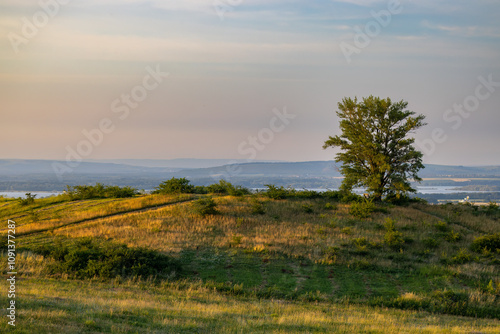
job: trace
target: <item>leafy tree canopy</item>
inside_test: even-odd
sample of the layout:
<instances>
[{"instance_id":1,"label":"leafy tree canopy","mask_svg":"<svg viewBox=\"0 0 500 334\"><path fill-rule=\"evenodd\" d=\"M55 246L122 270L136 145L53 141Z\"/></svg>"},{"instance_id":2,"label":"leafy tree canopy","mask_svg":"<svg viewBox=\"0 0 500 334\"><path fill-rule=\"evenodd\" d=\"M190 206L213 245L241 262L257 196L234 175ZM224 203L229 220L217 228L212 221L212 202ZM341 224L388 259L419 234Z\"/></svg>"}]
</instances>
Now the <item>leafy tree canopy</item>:
<instances>
[{"instance_id":1,"label":"leafy tree canopy","mask_svg":"<svg viewBox=\"0 0 500 334\"><path fill-rule=\"evenodd\" d=\"M390 98L382 99L378 97L371 96L358 102L357 98L344 98L338 105L339 110L337 114L340 119L340 125L341 135L330 136L322 148L335 147L341 148L341 152L336 155L336 161L342 163L340 169L345 178L340 189L349 191L358 186L367 187L368 191L374 199L381 200L383 196L390 197L398 197L409 192L415 192L410 183L410 179L422 181L417 174L420 169L424 168L422 161L423 154L413 147L414 138L407 136L424 125L424 115L414 116L415 112L406 110L408 103L404 101L393 103Z\"/></svg>"},{"instance_id":2,"label":"leafy tree canopy","mask_svg":"<svg viewBox=\"0 0 500 334\"><path fill-rule=\"evenodd\" d=\"M185 178L177 178L173 177L173 178L163 182L157 187L155 189L152 193L155 194L171 194L190 193L194 193L195 187L191 184L189 180Z\"/></svg>"}]
</instances>

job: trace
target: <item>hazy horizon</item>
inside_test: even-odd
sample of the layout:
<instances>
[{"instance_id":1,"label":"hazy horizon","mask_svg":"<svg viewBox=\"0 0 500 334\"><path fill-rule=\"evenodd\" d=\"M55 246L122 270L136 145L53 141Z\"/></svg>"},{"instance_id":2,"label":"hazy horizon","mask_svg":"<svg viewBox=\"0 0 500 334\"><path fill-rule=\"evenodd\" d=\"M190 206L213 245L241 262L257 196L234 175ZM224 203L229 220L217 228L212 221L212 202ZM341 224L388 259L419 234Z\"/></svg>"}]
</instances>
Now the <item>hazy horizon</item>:
<instances>
[{"instance_id":1,"label":"hazy horizon","mask_svg":"<svg viewBox=\"0 0 500 334\"><path fill-rule=\"evenodd\" d=\"M385 1L373 0L311 1L257 0L235 1L187 0L182 2L129 0L77 1L48 0L45 7L34 1L29 3L7 0L0 3L0 95L2 99L0 139L3 143L0 159L29 159L62 160L79 151L83 160L120 159L241 159L299 161L333 161L336 151L321 149L329 135L338 135L337 103L344 97L365 97L371 95L408 101L408 109L425 115L428 125L417 132L418 148L424 152L424 163L471 166L500 165L500 62L500 2L491 0L475 1Z\"/></svg>"},{"instance_id":2,"label":"hazy horizon","mask_svg":"<svg viewBox=\"0 0 500 334\"><path fill-rule=\"evenodd\" d=\"M124 158L119 158L115 159L111 158L105 158L103 159L83 159L82 162L91 163L91 162L102 163L114 163L121 164L117 161L123 160L124 161L165 161L191 160L208 161L226 161L230 164L261 163L296 163L319 162L335 162L335 159L311 160L273 160L259 159L251 160L227 158L183 158L161 159L150 159L148 158L144 159L138 158L134 159ZM441 164L425 163L425 165L432 165L456 167L498 167L500 164ZM32 158L34 159L16 158L0 158L0 160L10 160L45 161L59 161L64 162L64 159L40 159ZM227 164L217 164L216 166L223 166ZM208 168L206 167L194 167L197 168ZM126 164L126 162L122 162L122 164Z\"/></svg>"}]
</instances>

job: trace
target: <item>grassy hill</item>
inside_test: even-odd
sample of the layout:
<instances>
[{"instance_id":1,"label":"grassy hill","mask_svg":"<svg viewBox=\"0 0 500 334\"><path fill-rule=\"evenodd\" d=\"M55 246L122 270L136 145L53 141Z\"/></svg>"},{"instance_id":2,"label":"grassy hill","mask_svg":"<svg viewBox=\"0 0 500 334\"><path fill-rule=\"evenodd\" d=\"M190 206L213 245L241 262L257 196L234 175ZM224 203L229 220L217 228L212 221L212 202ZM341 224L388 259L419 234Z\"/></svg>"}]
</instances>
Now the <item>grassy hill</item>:
<instances>
[{"instance_id":1,"label":"grassy hill","mask_svg":"<svg viewBox=\"0 0 500 334\"><path fill-rule=\"evenodd\" d=\"M466 205L433 206L418 202L403 206L344 203L336 198L319 197L309 191L283 199L272 199L261 194L240 196L212 195L217 214L200 215L201 195L146 195L123 199L96 199L71 201L65 196L42 199L23 205L18 200L0 199L0 218L16 220L17 325L14 331L2 320L0 330L22 333L147 333L302 333L306 332L345 333L359 332L368 333L498 333L500 329L500 256L497 237L500 230L500 211L494 207L477 208ZM5 277L7 270L7 254L2 252L2 269ZM0 298L1 305L9 304L5 293ZM5 227L2 231L4 249L6 231Z\"/></svg>"}]
</instances>

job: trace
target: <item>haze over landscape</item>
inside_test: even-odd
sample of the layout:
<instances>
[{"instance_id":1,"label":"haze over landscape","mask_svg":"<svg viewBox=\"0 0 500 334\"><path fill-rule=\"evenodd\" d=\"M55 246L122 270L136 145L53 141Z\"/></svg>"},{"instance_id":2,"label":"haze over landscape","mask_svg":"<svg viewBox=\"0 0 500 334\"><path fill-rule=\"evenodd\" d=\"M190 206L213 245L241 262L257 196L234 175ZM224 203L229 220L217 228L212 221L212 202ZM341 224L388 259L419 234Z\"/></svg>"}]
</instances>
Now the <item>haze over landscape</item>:
<instances>
[{"instance_id":1,"label":"haze over landscape","mask_svg":"<svg viewBox=\"0 0 500 334\"><path fill-rule=\"evenodd\" d=\"M60 0L3 0L0 4L0 268L2 278L0 333L385 333L500 333L500 25L498 0Z\"/></svg>"},{"instance_id":2,"label":"haze over landscape","mask_svg":"<svg viewBox=\"0 0 500 334\"><path fill-rule=\"evenodd\" d=\"M45 9L36 1L23 2L8 0L0 4L0 91L2 101L0 131L3 159L66 159L69 148L75 150L86 137L82 132L100 128L103 119L109 119L108 132L87 150L84 159L157 159L190 158L278 160L290 161L331 160L336 152L320 148L329 135L338 134L337 103L345 96L379 96L408 101L410 110L426 115L427 126L416 133L426 163L457 165L500 165L499 131L500 79L500 30L498 1L400 1L314 1L248 0L236 2L191 0L187 1L72 1L68 3L49 1ZM288 119L272 122L278 113L294 115ZM265 140L252 144L250 137L259 138L259 132ZM266 128L280 131L260 133Z\"/></svg>"}]
</instances>

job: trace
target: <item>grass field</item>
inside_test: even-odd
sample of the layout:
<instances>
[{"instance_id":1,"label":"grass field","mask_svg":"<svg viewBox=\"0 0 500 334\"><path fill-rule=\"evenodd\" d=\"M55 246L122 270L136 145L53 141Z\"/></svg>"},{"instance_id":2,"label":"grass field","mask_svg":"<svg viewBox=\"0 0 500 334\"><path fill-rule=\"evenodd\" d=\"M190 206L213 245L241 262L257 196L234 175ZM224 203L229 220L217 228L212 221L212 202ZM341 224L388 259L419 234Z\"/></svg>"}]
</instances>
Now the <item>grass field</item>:
<instances>
[{"instance_id":1,"label":"grass field","mask_svg":"<svg viewBox=\"0 0 500 334\"><path fill-rule=\"evenodd\" d=\"M3 320L0 326L0 331L20 333L204 333L498 333L499 322L495 320L431 314L426 312L408 311L344 303L309 302L229 296L219 293L201 284L186 283L153 285L148 282L89 282L70 280L31 279L20 282L21 297L19 301L18 321L14 331Z\"/></svg>"},{"instance_id":2,"label":"grass field","mask_svg":"<svg viewBox=\"0 0 500 334\"><path fill-rule=\"evenodd\" d=\"M470 248L476 238L500 232L500 214L494 210L487 211L466 205L450 205L434 206L423 204L378 207L364 219L353 214L352 205L319 198L314 199L300 198L273 200L260 195L238 196L214 196L219 214L201 216L194 211L193 203L200 195L146 195L133 198L69 201L63 197L40 199L26 207L13 200L0 199L0 220L14 219L17 224L17 324L15 333L97 333L101 332L142 333L314 333L500 333L500 253L496 250ZM53 272L56 259L36 253L40 245L69 244L84 237L108 243L124 244L131 248L141 247L171 256L180 263L183 270L168 278L127 277L78 279L67 273ZM12 331L5 318L0 325L1 331ZM0 297L0 302L7 306L8 300L5 292ZM2 268L7 268L5 251L2 255Z\"/></svg>"}]
</instances>

